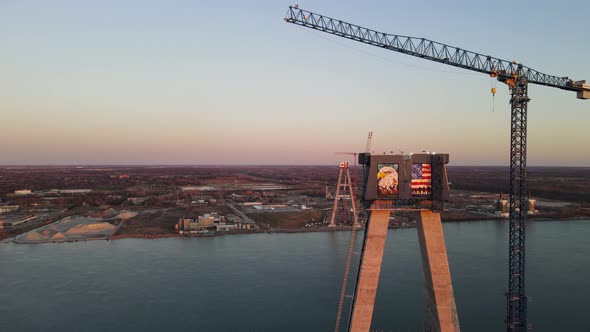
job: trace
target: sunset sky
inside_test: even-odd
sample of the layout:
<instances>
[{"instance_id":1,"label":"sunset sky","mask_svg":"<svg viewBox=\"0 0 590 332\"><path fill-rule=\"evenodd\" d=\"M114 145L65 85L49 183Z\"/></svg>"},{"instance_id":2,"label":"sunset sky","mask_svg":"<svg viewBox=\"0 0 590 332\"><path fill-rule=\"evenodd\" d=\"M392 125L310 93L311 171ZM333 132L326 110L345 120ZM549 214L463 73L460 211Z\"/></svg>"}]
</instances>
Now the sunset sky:
<instances>
[{"instance_id":1,"label":"sunset sky","mask_svg":"<svg viewBox=\"0 0 590 332\"><path fill-rule=\"evenodd\" d=\"M333 154L338 151L363 151L368 131L374 130L373 149L376 153L433 151L450 153L451 165L508 165L510 113L508 89L499 82L493 112L490 76L425 61L288 24L283 21L288 6L294 2L271 0L259 1L59 1L4 0L0 2L0 165L163 164L331 164L348 157ZM515 60L544 73L590 81L590 44L588 40L589 1L501 1L448 1L377 1L299 1L301 8L385 32L422 37L509 60ZM577 100L573 92L533 85L529 87L528 165L590 166L590 100Z\"/></svg>"}]
</instances>

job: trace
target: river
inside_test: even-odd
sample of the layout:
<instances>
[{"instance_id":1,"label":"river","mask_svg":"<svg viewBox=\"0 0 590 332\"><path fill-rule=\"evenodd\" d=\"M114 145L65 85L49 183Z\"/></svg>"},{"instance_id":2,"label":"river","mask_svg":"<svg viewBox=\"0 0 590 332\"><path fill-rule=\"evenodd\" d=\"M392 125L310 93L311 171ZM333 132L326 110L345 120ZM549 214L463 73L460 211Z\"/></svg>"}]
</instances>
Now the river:
<instances>
[{"instance_id":1,"label":"river","mask_svg":"<svg viewBox=\"0 0 590 332\"><path fill-rule=\"evenodd\" d=\"M333 329L350 232L331 233L257 234L203 238L131 239L52 244L24 245L0 242L0 330L5 331L328 331ZM586 306L590 297L590 220L572 221L533 221L527 227L527 293L530 297L529 320L535 331L590 331ZM507 226L505 221L443 223L460 322L463 331L504 331L505 303L504 293L507 285ZM372 328L387 331L421 331L423 298L421 264L416 229L389 230ZM354 260L358 261L361 235Z\"/></svg>"}]
</instances>

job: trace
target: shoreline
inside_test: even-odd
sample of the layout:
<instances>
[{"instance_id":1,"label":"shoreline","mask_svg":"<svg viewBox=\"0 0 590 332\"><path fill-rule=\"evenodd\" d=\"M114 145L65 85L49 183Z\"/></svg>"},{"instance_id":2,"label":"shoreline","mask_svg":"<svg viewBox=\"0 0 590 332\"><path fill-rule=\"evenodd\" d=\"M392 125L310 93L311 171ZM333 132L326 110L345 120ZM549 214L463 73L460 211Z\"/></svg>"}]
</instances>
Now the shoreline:
<instances>
[{"instance_id":1,"label":"shoreline","mask_svg":"<svg viewBox=\"0 0 590 332\"><path fill-rule=\"evenodd\" d=\"M128 238L148 239L171 238L198 238L236 235L284 233L304 233L327 232L332 232L351 231L352 227L347 225L346 226L311 228L305 228L283 229L276 228L265 230L234 231L203 234L184 235L173 233L175 234L151 234L147 235L137 234L127 234L115 235L110 237L111 240L118 240ZM508 218L489 218L487 219L476 219L454 220L443 220L442 223L482 222L487 221L508 221ZM529 219L532 221L538 222L553 221L567 221L590 220L590 217L582 216L578 217L560 219L540 218L539 219L533 218ZM415 224L411 224L406 226L395 226L391 225L387 228L389 229L415 228ZM357 230L365 230L364 226Z\"/></svg>"},{"instance_id":2,"label":"shoreline","mask_svg":"<svg viewBox=\"0 0 590 332\"><path fill-rule=\"evenodd\" d=\"M115 235L109 238L115 240L129 238L150 239L169 238L200 238L237 235L257 234L290 233L292 234L299 233L333 232L349 231L353 230L351 226L345 225L346 226L311 228L303 228L285 229L275 228L267 230L234 231L203 234L184 235L176 234L155 234L145 235L137 234ZM489 221L508 221L508 218L490 218L488 219L477 219L455 220L443 220L442 223L482 222ZM551 219L543 218L537 219L531 218L530 220L535 222L558 221L573 221L590 219L590 218L581 216L583 217L579 217L560 219ZM413 223L406 226L389 225L388 229L392 229L415 228L415 224ZM364 226L357 229L358 230L365 230Z\"/></svg>"},{"instance_id":3,"label":"shoreline","mask_svg":"<svg viewBox=\"0 0 590 332\"><path fill-rule=\"evenodd\" d=\"M283 229L275 228L264 230L233 231L201 234L183 235L176 233L150 234L121 234L104 237L97 237L84 239L80 239L68 241L50 241L30 243L24 243L15 241L15 237L1 239L2 243L29 244L58 243L97 241L101 240L106 241L128 239L151 239L174 238L201 238L238 235L257 234L289 233L293 234L304 233L331 232L352 231L352 226L344 225L346 226L328 227ZM539 222L556 221L571 221L590 220L588 216L578 216L580 217L564 218L565 219L540 217L528 219L531 221ZM508 221L508 218L489 218L487 219L459 219L443 220L442 223L456 223L473 222L496 221ZM415 223L410 222L406 225L389 225L388 229L394 229L415 228ZM364 226L357 229L364 230Z\"/></svg>"}]
</instances>

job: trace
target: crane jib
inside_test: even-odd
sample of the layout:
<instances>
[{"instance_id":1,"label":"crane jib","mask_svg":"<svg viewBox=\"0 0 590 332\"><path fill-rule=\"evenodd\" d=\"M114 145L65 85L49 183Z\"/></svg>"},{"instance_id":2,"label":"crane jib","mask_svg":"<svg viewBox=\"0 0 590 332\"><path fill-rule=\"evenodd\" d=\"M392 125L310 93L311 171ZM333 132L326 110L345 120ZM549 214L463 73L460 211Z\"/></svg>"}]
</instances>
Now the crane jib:
<instances>
[{"instance_id":1,"label":"crane jib","mask_svg":"<svg viewBox=\"0 0 590 332\"><path fill-rule=\"evenodd\" d=\"M487 74L493 77L512 77L515 81L516 77L524 77L529 83L558 88L571 91L577 91L580 99L590 99L590 86L583 81L574 81L566 77L560 77L552 75L548 75L513 61L509 61L448 45L423 38L389 34L366 28L322 15L290 6L285 21L367 44L441 63L473 71ZM512 82L510 78L506 83Z\"/></svg>"}]
</instances>

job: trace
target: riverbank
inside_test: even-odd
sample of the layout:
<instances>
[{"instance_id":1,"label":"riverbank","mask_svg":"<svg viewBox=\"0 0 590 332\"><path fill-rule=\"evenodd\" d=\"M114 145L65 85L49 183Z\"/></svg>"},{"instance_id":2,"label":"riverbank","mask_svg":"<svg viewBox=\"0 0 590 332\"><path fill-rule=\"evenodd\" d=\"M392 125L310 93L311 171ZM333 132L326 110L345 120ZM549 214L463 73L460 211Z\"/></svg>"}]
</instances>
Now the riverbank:
<instances>
[{"instance_id":1,"label":"riverbank","mask_svg":"<svg viewBox=\"0 0 590 332\"><path fill-rule=\"evenodd\" d=\"M199 238L238 235L268 233L289 233L294 234L303 233L326 232L332 232L351 231L352 227L348 225L340 225L335 227L329 227L325 226L319 227L297 228L270 228L255 230L240 230L195 234L180 234L171 232L146 234L144 233L132 233L128 232L121 234L116 233L110 236L94 237L71 240L52 241L38 242L41 243L52 243L79 242L103 240L104 241L125 239L129 238L134 239L150 239L173 238ZM480 222L493 220L500 221L508 221L507 218L484 216L477 218L451 218L442 218L442 223L461 223ZM542 222L588 220L587 216L581 216L570 218L552 218L540 216L529 216L529 221ZM409 219L405 219L402 221L392 221L388 228L391 229L416 228L415 220ZM1 239L4 242L12 242L19 243L14 237ZM357 229L364 230L364 226Z\"/></svg>"},{"instance_id":2,"label":"riverbank","mask_svg":"<svg viewBox=\"0 0 590 332\"><path fill-rule=\"evenodd\" d=\"M184 235L178 234L153 234L149 235L141 234L133 234L115 235L110 238L112 240L123 239L127 238L146 239L171 238L173 237L180 238L194 238L239 235L251 234L270 233L289 233L293 234L321 232L334 232L351 231L353 227L346 225L345 226L309 228L285 229L276 228L264 230L234 231L212 233ZM443 220L442 223L458 223L481 222L485 222L493 220L498 221L509 221L505 218L489 218L487 219L455 220ZM541 222L548 221L568 221L587 220L587 217L577 217L564 219L530 218L529 221ZM409 222L402 225L398 224L392 224L387 228L392 229L415 228L415 223ZM364 226L357 229L359 230L365 230Z\"/></svg>"}]
</instances>

